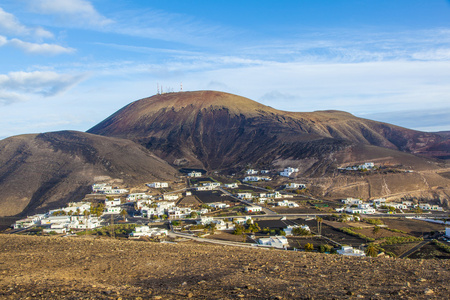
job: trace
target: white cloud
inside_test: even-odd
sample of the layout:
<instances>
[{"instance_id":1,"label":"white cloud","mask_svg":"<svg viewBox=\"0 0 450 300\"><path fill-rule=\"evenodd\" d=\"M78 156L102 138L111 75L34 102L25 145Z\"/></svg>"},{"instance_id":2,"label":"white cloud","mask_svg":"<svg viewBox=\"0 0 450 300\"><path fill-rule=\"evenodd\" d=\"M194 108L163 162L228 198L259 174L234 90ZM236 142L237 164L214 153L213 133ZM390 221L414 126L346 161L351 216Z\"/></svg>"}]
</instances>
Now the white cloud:
<instances>
[{"instance_id":1,"label":"white cloud","mask_svg":"<svg viewBox=\"0 0 450 300\"><path fill-rule=\"evenodd\" d=\"M8 105L13 103L20 102L25 100L23 96L17 93L12 92L8 92L0 91L0 105Z\"/></svg>"},{"instance_id":2,"label":"white cloud","mask_svg":"<svg viewBox=\"0 0 450 300\"><path fill-rule=\"evenodd\" d=\"M24 36L30 36L38 38L52 38L55 36L51 32L47 31L40 27L31 28L24 25L19 22L15 16L11 14L6 12L0 7L0 33L6 34L10 34Z\"/></svg>"},{"instance_id":3,"label":"white cloud","mask_svg":"<svg viewBox=\"0 0 450 300\"><path fill-rule=\"evenodd\" d=\"M50 44L44 43L40 44L27 42L22 41L18 39L15 38L11 40L7 43L15 47L22 49L26 52L34 54L59 55L58 54L72 53L75 52L75 49L71 48L62 47L62 46L54 44Z\"/></svg>"},{"instance_id":4,"label":"white cloud","mask_svg":"<svg viewBox=\"0 0 450 300\"><path fill-rule=\"evenodd\" d=\"M39 94L47 97L58 95L66 91L84 79L86 75L77 75L59 74L55 72L45 71L47 72L39 71L35 71L33 72L12 72L7 75L1 74L0 77L0 90L35 94Z\"/></svg>"},{"instance_id":5,"label":"white cloud","mask_svg":"<svg viewBox=\"0 0 450 300\"><path fill-rule=\"evenodd\" d=\"M114 22L98 13L94 7L89 1L83 0L31 0L29 2L32 10L42 14L55 15L61 17L64 21L75 22L80 24L99 26L105 26Z\"/></svg>"}]
</instances>

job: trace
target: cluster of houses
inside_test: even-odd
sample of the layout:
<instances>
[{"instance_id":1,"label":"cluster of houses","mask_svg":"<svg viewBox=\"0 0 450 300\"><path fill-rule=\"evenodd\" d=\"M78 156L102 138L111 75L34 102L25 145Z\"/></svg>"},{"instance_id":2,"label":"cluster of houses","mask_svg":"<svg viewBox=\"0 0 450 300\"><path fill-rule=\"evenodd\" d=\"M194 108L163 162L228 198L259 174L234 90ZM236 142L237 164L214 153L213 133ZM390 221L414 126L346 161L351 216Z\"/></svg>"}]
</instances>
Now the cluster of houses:
<instances>
[{"instance_id":1,"label":"cluster of houses","mask_svg":"<svg viewBox=\"0 0 450 300\"><path fill-rule=\"evenodd\" d=\"M372 214L376 213L377 209L384 207L392 207L400 211L414 209L419 208L425 211L443 211L443 208L438 205L430 205L429 203L415 204L411 201L402 201L401 203L391 202L386 202L386 199L382 198L372 200L368 203L364 202L360 199L351 198L347 198L340 201L346 206L336 209L337 212L343 212L351 214Z\"/></svg>"},{"instance_id":2,"label":"cluster of houses","mask_svg":"<svg viewBox=\"0 0 450 300\"><path fill-rule=\"evenodd\" d=\"M111 185L104 183L98 183L92 185L92 189L93 193L104 194L110 195L117 194L124 194L130 192L126 189L122 189L117 187L112 187Z\"/></svg>"},{"instance_id":3,"label":"cluster of houses","mask_svg":"<svg viewBox=\"0 0 450 300\"><path fill-rule=\"evenodd\" d=\"M263 175L264 174L268 174L271 172L268 170L263 170L259 171L254 169L249 169L245 172L247 176L245 177L243 181L248 182L266 181L270 181L271 179L270 177L266 176L256 176L259 174ZM279 175L285 177L289 177L294 173L298 172L300 170L297 168L288 167L279 173Z\"/></svg>"},{"instance_id":4,"label":"cluster of houses","mask_svg":"<svg viewBox=\"0 0 450 300\"><path fill-rule=\"evenodd\" d=\"M363 164L354 166L350 166L343 168L338 168L339 170L354 171L359 171L370 170L374 169L375 165L373 162L366 162Z\"/></svg>"},{"instance_id":5,"label":"cluster of houses","mask_svg":"<svg viewBox=\"0 0 450 300\"><path fill-rule=\"evenodd\" d=\"M38 214L16 221L12 228L16 229L34 227L34 226L43 227L43 232L48 233L54 232L55 233L65 233L73 229L79 230L86 229L92 229L101 227L100 220L98 217L85 213L85 211L89 212L91 204L86 202L80 202L76 203L69 203L67 207L59 209L51 210L44 214Z\"/></svg>"}]
</instances>

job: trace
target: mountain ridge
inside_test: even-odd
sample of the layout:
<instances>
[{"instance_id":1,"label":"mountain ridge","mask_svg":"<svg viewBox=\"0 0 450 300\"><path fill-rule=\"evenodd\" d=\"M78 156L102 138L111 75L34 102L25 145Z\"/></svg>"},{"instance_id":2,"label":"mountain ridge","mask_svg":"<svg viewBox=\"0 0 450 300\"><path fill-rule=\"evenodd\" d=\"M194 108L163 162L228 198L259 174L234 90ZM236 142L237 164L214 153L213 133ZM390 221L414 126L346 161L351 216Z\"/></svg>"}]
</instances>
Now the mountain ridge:
<instances>
[{"instance_id":1,"label":"mountain ridge","mask_svg":"<svg viewBox=\"0 0 450 300\"><path fill-rule=\"evenodd\" d=\"M272 161L278 156L285 157L311 153L310 149L322 152L341 150L348 146L362 143L422 155L427 154L427 148L446 141L446 138L440 135L412 130L389 124L356 117L349 113L335 110L308 112L290 112L278 110L249 99L232 94L213 91L196 91L164 94L142 99L131 103L87 131L96 134L130 139L144 146L175 165L181 160L187 165L201 167L211 170L236 167L233 161L244 159L243 164L258 163L257 155ZM255 151L261 149L253 159L246 157L247 151ZM296 151L289 151L289 146Z\"/></svg>"}]
</instances>

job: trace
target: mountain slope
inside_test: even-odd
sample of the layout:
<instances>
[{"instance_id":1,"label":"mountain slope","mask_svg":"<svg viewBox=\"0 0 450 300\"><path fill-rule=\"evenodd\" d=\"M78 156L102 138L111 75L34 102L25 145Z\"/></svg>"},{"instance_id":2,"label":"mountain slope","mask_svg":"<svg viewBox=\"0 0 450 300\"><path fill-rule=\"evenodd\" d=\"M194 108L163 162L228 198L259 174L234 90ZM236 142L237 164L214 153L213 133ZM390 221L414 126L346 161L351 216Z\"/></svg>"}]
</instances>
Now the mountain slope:
<instances>
[{"instance_id":1,"label":"mountain slope","mask_svg":"<svg viewBox=\"0 0 450 300\"><path fill-rule=\"evenodd\" d=\"M0 189L2 197L0 199L0 215L7 215L24 214L61 206L67 202L81 200L90 190L90 186L99 178L106 178L122 180L128 184L138 184L157 179L173 180L177 171L146 149L128 140L98 136L86 133L69 131L17 136L0 141Z\"/></svg>"},{"instance_id":2,"label":"mountain slope","mask_svg":"<svg viewBox=\"0 0 450 300\"><path fill-rule=\"evenodd\" d=\"M426 154L428 147L441 143L447 139L439 135L415 131L384 123L358 118L348 113L337 111L323 111L308 113L301 113L281 111L242 97L226 93L211 91L198 91L157 95L134 102L120 110L87 132L96 134L131 139L153 151L159 156L174 164L204 167L210 170L226 169L258 164L271 164L277 159L286 159L323 158L332 153L343 150L352 145L361 144L371 145L414 153Z\"/></svg>"}]
</instances>

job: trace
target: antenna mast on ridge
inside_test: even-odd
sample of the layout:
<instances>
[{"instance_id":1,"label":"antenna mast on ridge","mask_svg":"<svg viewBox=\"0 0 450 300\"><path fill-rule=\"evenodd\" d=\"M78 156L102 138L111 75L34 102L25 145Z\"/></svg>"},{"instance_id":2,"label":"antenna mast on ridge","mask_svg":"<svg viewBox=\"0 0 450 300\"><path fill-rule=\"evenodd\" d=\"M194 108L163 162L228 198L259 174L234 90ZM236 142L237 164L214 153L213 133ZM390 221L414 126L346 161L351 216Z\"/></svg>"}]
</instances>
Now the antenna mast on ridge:
<instances>
[{"instance_id":1,"label":"antenna mast on ridge","mask_svg":"<svg viewBox=\"0 0 450 300\"><path fill-rule=\"evenodd\" d=\"M159 83L157 83L157 94L160 94L159 87Z\"/></svg>"},{"instance_id":2,"label":"antenna mast on ridge","mask_svg":"<svg viewBox=\"0 0 450 300\"><path fill-rule=\"evenodd\" d=\"M180 86L180 92L184 91L183 90L183 86L181 81Z\"/></svg>"}]
</instances>

